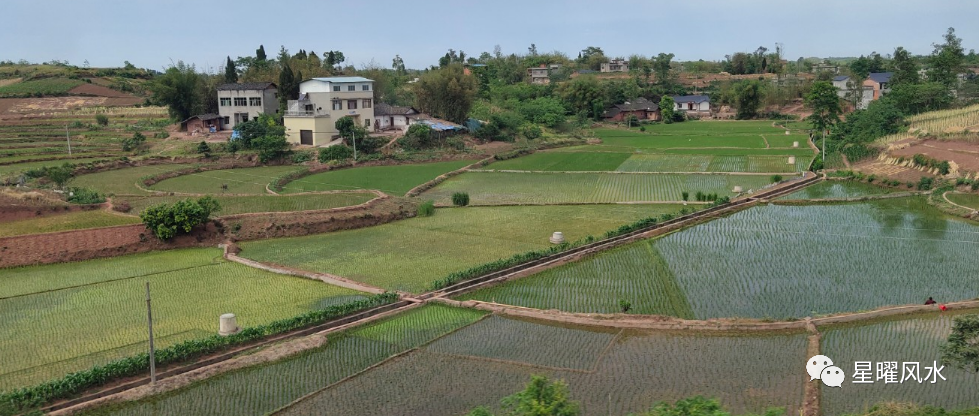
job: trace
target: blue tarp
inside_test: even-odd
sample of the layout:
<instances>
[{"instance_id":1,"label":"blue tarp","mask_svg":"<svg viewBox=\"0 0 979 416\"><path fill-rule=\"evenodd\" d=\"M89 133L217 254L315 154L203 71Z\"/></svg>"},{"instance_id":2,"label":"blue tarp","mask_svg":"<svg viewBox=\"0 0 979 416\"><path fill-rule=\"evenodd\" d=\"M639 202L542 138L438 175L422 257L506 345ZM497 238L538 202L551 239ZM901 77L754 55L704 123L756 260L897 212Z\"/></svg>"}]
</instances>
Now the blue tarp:
<instances>
[{"instance_id":1,"label":"blue tarp","mask_svg":"<svg viewBox=\"0 0 979 416\"><path fill-rule=\"evenodd\" d=\"M230 140L232 141L236 140L240 138L240 135L237 129L236 129L231 132Z\"/></svg>"},{"instance_id":2,"label":"blue tarp","mask_svg":"<svg viewBox=\"0 0 979 416\"><path fill-rule=\"evenodd\" d=\"M449 130L461 130L464 129L460 126L446 124L438 122L435 122L427 120L419 120L419 122L427 125L436 130L444 131Z\"/></svg>"}]
</instances>

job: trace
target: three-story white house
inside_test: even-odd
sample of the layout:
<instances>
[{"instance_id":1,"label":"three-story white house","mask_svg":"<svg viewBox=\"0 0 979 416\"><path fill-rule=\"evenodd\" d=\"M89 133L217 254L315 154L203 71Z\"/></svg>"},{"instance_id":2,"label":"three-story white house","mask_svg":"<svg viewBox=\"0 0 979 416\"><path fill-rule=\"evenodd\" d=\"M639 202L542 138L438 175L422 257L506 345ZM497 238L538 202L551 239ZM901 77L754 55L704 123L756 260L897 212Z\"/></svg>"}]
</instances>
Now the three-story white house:
<instances>
[{"instance_id":1,"label":"three-story white house","mask_svg":"<svg viewBox=\"0 0 979 416\"><path fill-rule=\"evenodd\" d=\"M283 116L287 139L289 143L319 146L325 145L338 138L339 133L335 127L336 121L343 117L351 117L356 125L364 126L368 131L374 131L373 80L355 76L336 76L310 79L301 83L299 99L288 101L287 110Z\"/></svg>"},{"instance_id":2,"label":"three-story white house","mask_svg":"<svg viewBox=\"0 0 979 416\"><path fill-rule=\"evenodd\" d=\"M261 82L259 83L246 83L224 84L217 86L217 92L219 103L219 114L223 119L223 127L232 129L239 123L246 121L257 119L261 113L276 114L278 110L278 96L276 84L269 82Z\"/></svg>"}]
</instances>

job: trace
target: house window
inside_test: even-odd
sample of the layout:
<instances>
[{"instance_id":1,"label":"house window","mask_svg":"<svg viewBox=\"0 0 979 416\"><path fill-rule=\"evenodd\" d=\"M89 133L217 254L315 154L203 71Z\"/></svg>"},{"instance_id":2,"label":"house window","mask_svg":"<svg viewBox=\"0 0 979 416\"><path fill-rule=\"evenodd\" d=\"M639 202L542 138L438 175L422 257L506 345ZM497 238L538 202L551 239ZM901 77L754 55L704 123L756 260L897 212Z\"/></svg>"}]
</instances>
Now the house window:
<instances>
[{"instance_id":1,"label":"house window","mask_svg":"<svg viewBox=\"0 0 979 416\"><path fill-rule=\"evenodd\" d=\"M347 108L348 110L352 110L357 109L357 100L348 100L347 103Z\"/></svg>"},{"instance_id":2,"label":"house window","mask_svg":"<svg viewBox=\"0 0 979 416\"><path fill-rule=\"evenodd\" d=\"M256 116L252 118L252 121L257 121L258 119L258 117Z\"/></svg>"},{"instance_id":3,"label":"house window","mask_svg":"<svg viewBox=\"0 0 979 416\"><path fill-rule=\"evenodd\" d=\"M372 100L370 99L363 99L362 102L362 108L372 108Z\"/></svg>"},{"instance_id":4,"label":"house window","mask_svg":"<svg viewBox=\"0 0 979 416\"><path fill-rule=\"evenodd\" d=\"M332 109L335 110L342 110L342 101L337 99L333 99L335 100L332 100Z\"/></svg>"},{"instance_id":5,"label":"house window","mask_svg":"<svg viewBox=\"0 0 979 416\"><path fill-rule=\"evenodd\" d=\"M249 100L249 105L252 106L262 106L262 98L260 97L250 97Z\"/></svg>"},{"instance_id":6,"label":"house window","mask_svg":"<svg viewBox=\"0 0 979 416\"><path fill-rule=\"evenodd\" d=\"M363 85L362 86L362 90L365 91L370 91L370 86L369 84L365 84Z\"/></svg>"},{"instance_id":7,"label":"house window","mask_svg":"<svg viewBox=\"0 0 979 416\"><path fill-rule=\"evenodd\" d=\"M220 106L231 106L231 98L220 98Z\"/></svg>"},{"instance_id":8,"label":"house window","mask_svg":"<svg viewBox=\"0 0 979 416\"><path fill-rule=\"evenodd\" d=\"M229 125L230 123L230 116L226 116L224 117L223 118L223 122L225 125ZM230 99L229 100L230 102Z\"/></svg>"},{"instance_id":9,"label":"house window","mask_svg":"<svg viewBox=\"0 0 979 416\"><path fill-rule=\"evenodd\" d=\"M335 92L339 92L341 90L339 85L335 85L334 87L333 85L333 91Z\"/></svg>"},{"instance_id":10,"label":"house window","mask_svg":"<svg viewBox=\"0 0 979 416\"><path fill-rule=\"evenodd\" d=\"M348 85L348 89L346 90L350 91L354 91L356 90L356 86L354 85Z\"/></svg>"},{"instance_id":11,"label":"house window","mask_svg":"<svg viewBox=\"0 0 979 416\"><path fill-rule=\"evenodd\" d=\"M247 106L247 98L243 97L235 97L234 100L234 105L237 106Z\"/></svg>"},{"instance_id":12,"label":"house window","mask_svg":"<svg viewBox=\"0 0 979 416\"><path fill-rule=\"evenodd\" d=\"M365 119L365 127L369 127L368 128L371 126L371 121L368 117L368 119Z\"/></svg>"}]
</instances>

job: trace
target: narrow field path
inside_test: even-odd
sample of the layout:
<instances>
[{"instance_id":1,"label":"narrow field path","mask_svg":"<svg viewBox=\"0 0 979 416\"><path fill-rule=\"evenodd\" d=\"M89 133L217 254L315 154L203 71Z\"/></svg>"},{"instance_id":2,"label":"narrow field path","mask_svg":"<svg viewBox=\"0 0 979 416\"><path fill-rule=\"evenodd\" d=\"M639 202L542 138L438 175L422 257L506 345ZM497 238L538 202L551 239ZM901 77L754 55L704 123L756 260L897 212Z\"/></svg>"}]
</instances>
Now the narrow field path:
<instances>
[{"instance_id":1,"label":"narrow field path","mask_svg":"<svg viewBox=\"0 0 979 416\"><path fill-rule=\"evenodd\" d=\"M307 278L321 281L328 284L368 293L379 294L386 292L384 289L330 274L301 270L278 265L267 264L247 259L240 257L226 249L224 257L228 260L234 262L247 266L267 271L278 274L288 275Z\"/></svg>"},{"instance_id":2,"label":"narrow field path","mask_svg":"<svg viewBox=\"0 0 979 416\"><path fill-rule=\"evenodd\" d=\"M952 192L954 191L947 191L942 194L943 199L948 203L956 207L963 208L961 209L967 210L975 214L978 211L974 208L963 206L953 202L947 197L948 193ZM928 192L924 192L925 194Z\"/></svg>"},{"instance_id":3,"label":"narrow field path","mask_svg":"<svg viewBox=\"0 0 979 416\"><path fill-rule=\"evenodd\" d=\"M470 169L469 172L478 173L517 173L540 174L611 174L634 175L664 175L668 174L681 175L719 175L742 176L751 176L784 175L788 172L714 172L692 171L659 171L653 172L631 171L541 171L533 170L481 169Z\"/></svg>"}]
</instances>

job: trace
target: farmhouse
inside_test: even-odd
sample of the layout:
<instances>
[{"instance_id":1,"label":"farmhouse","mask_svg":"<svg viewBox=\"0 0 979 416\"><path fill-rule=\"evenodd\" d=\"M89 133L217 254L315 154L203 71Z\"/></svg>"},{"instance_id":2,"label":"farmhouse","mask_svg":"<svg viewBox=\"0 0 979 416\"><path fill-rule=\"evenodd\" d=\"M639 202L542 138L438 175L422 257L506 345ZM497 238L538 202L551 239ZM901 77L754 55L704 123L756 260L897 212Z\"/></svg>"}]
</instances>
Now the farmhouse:
<instances>
[{"instance_id":1,"label":"farmhouse","mask_svg":"<svg viewBox=\"0 0 979 416\"><path fill-rule=\"evenodd\" d=\"M700 114L709 115L710 111L710 101L708 95L688 95L686 96L674 96L674 110L686 113Z\"/></svg>"},{"instance_id":2,"label":"farmhouse","mask_svg":"<svg viewBox=\"0 0 979 416\"><path fill-rule=\"evenodd\" d=\"M364 126L368 131L374 131L373 80L355 76L332 77L314 78L300 83L299 100L289 100L287 109L283 116L287 139L289 143L319 146L327 145L337 138L339 133L335 126L336 121L343 117L352 117L356 125Z\"/></svg>"},{"instance_id":3,"label":"farmhouse","mask_svg":"<svg viewBox=\"0 0 979 416\"><path fill-rule=\"evenodd\" d=\"M605 111L602 116L606 121L622 121L630 115L634 115L640 120L652 120L657 121L661 119L661 112L658 104L652 102L644 98L637 98L637 99L614 105Z\"/></svg>"},{"instance_id":4,"label":"farmhouse","mask_svg":"<svg viewBox=\"0 0 979 416\"><path fill-rule=\"evenodd\" d=\"M195 135L208 132L212 133L223 130L223 117L217 114L210 113L212 114L195 115L181 122L181 129Z\"/></svg>"},{"instance_id":5,"label":"farmhouse","mask_svg":"<svg viewBox=\"0 0 979 416\"><path fill-rule=\"evenodd\" d=\"M606 73L615 72L629 72L628 61L621 59L613 59L609 62L605 63L601 63L600 72Z\"/></svg>"},{"instance_id":6,"label":"farmhouse","mask_svg":"<svg viewBox=\"0 0 979 416\"><path fill-rule=\"evenodd\" d=\"M278 113L278 96L276 84L269 82L245 83L224 84L217 86L217 92L219 104L219 114L223 119L223 124L233 129L237 124L245 121L257 119L259 115L264 113L273 114Z\"/></svg>"},{"instance_id":7,"label":"farmhouse","mask_svg":"<svg viewBox=\"0 0 979 416\"><path fill-rule=\"evenodd\" d=\"M375 129L380 130L405 130L418 119L420 113L414 107L393 106L383 103L377 103L374 108Z\"/></svg>"},{"instance_id":8,"label":"farmhouse","mask_svg":"<svg viewBox=\"0 0 979 416\"><path fill-rule=\"evenodd\" d=\"M527 69L528 74L530 83L535 84L549 84L550 82L549 73L550 69L544 64L540 64L540 67L533 67Z\"/></svg>"},{"instance_id":9,"label":"farmhouse","mask_svg":"<svg viewBox=\"0 0 979 416\"><path fill-rule=\"evenodd\" d=\"M858 109L866 109L872 101L876 100L890 92L889 81L893 74L889 71L884 73L872 73L863 81L859 87L852 85L852 79L848 76L837 76L832 79L832 83L837 89L838 96L845 99L852 95L851 91L855 88L861 88L860 101L856 104Z\"/></svg>"}]
</instances>

